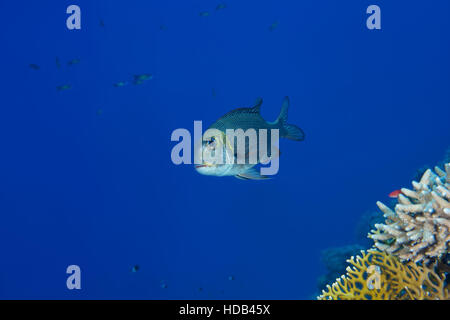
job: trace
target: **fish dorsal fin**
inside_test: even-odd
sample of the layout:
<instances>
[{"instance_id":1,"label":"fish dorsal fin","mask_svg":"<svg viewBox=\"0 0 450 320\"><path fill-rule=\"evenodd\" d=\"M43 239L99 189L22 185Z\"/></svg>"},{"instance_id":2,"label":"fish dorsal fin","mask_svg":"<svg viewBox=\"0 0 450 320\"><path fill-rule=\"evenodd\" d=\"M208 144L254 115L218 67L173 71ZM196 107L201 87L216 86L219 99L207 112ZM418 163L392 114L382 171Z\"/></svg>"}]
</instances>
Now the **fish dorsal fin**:
<instances>
[{"instance_id":1,"label":"fish dorsal fin","mask_svg":"<svg viewBox=\"0 0 450 320\"><path fill-rule=\"evenodd\" d=\"M249 108L253 110L252 111L256 113L260 113L260 109L263 102L263 99L260 97L258 97L255 102L254 106L251 108Z\"/></svg>"},{"instance_id":2,"label":"fish dorsal fin","mask_svg":"<svg viewBox=\"0 0 450 320\"><path fill-rule=\"evenodd\" d=\"M230 117L234 117L238 114L260 114L260 109L263 101L262 98L258 98L253 106L254 107L244 107L235 109L227 113L218 120L218 122L223 121L228 118ZM212 125L211 128L215 128Z\"/></svg>"}]
</instances>

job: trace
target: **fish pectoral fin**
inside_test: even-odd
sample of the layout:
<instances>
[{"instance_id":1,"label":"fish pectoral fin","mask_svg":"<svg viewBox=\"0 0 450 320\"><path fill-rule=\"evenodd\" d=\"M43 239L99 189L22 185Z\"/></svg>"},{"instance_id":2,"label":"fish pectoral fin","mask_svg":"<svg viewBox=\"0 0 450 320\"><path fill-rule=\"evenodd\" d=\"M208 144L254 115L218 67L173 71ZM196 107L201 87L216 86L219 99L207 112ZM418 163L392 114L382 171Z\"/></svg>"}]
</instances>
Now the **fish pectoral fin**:
<instances>
[{"instance_id":1,"label":"fish pectoral fin","mask_svg":"<svg viewBox=\"0 0 450 320\"><path fill-rule=\"evenodd\" d=\"M244 180L262 180L271 179L267 176L262 176L259 171L255 168L250 168L245 172L235 176L236 178Z\"/></svg>"}]
</instances>

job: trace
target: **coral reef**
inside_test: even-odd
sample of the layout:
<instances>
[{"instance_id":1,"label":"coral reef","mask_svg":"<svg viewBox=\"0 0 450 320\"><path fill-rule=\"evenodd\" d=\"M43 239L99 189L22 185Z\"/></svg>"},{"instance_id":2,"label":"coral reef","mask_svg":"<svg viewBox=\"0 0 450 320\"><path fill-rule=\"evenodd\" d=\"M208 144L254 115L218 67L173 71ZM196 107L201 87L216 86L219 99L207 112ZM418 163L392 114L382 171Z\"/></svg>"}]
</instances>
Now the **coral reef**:
<instances>
[{"instance_id":1,"label":"coral reef","mask_svg":"<svg viewBox=\"0 0 450 320\"><path fill-rule=\"evenodd\" d=\"M419 181L422 176L428 169L432 169L433 166L431 166L427 164L424 164L426 165L422 165L419 169L416 170L413 180L418 181ZM437 166L441 168L445 167L445 164L450 162L450 147L446 149L443 159L436 164Z\"/></svg>"},{"instance_id":2,"label":"coral reef","mask_svg":"<svg viewBox=\"0 0 450 320\"><path fill-rule=\"evenodd\" d=\"M394 211L380 202L376 203L384 213L386 219L384 224L375 224L375 228L368 237L375 241L375 246L380 250L397 256L403 261L409 261L429 263L430 259L442 257L448 250L448 244L450 237L450 163L446 163L445 172L436 167L434 172L429 169L425 172L419 182L412 181L414 190L402 188L402 193L398 198L398 203Z\"/></svg>"},{"instance_id":3,"label":"coral reef","mask_svg":"<svg viewBox=\"0 0 450 320\"><path fill-rule=\"evenodd\" d=\"M346 269L346 260L351 256L358 254L364 248L361 246L356 244L354 245L349 245L340 247L330 248L326 249L321 252L321 259L327 269L326 273L318 278L317 284L319 292L329 283L333 282L336 278L345 273Z\"/></svg>"},{"instance_id":4,"label":"coral reef","mask_svg":"<svg viewBox=\"0 0 450 320\"><path fill-rule=\"evenodd\" d=\"M420 266L413 262L402 263L398 258L392 255L372 249L366 252L361 250L362 256L353 257L346 261L354 267L347 267L347 274L337 279L332 285L328 285L326 290L323 290L318 299L323 300L443 300L449 299L448 287L445 285L445 277L434 272L433 267Z\"/></svg>"},{"instance_id":5,"label":"coral reef","mask_svg":"<svg viewBox=\"0 0 450 320\"><path fill-rule=\"evenodd\" d=\"M438 165L440 167L445 167L446 162L447 163L450 163L450 147L446 150L443 161L439 162Z\"/></svg>"},{"instance_id":6,"label":"coral reef","mask_svg":"<svg viewBox=\"0 0 450 320\"><path fill-rule=\"evenodd\" d=\"M349 257L359 254L363 250L368 249L373 245L373 241L367 237L368 232L373 229L375 224L378 223L384 222L384 218L379 212L372 208L362 215L355 229L355 236L356 244L347 245L339 247L334 247L326 249L321 252L321 260L326 268L326 273L318 277L317 282L318 294L317 292L312 296L317 297L324 287L328 284L333 282L338 277L345 273L346 269L346 262Z\"/></svg>"},{"instance_id":7,"label":"coral reef","mask_svg":"<svg viewBox=\"0 0 450 320\"><path fill-rule=\"evenodd\" d=\"M450 148L443 164L445 171L436 166L434 170L426 169L418 178L419 182L412 181L413 190L402 188L393 211L381 202L376 203L384 214L381 222L372 214L366 214L357 230L357 235L368 225L374 225L375 229L368 234L368 238L374 240L374 248L367 251L361 251L362 255L346 261L353 266L346 268L347 273L336 280L332 285L328 285L317 299L345 300L349 299L374 300L444 299L449 300L450 285L447 277L450 273L450 255L448 251L450 243ZM335 265L333 272L339 269L337 265L341 264L342 256L333 253L332 249L328 253L330 261L324 260L330 270L330 265ZM333 275L337 273L330 273L326 275Z\"/></svg>"},{"instance_id":8,"label":"coral reef","mask_svg":"<svg viewBox=\"0 0 450 320\"><path fill-rule=\"evenodd\" d=\"M377 224L384 222L384 218L379 212L379 210L373 209L366 211L360 218L356 226L355 231L355 237L358 244L363 245L365 250L373 246L373 241L366 236L374 228L376 223ZM349 255L345 258L347 258L351 255Z\"/></svg>"},{"instance_id":9,"label":"coral reef","mask_svg":"<svg viewBox=\"0 0 450 320\"><path fill-rule=\"evenodd\" d=\"M426 171L432 168L432 166L427 165L423 165L423 166L419 168L415 171L415 175L414 176L413 181L419 181L423 175Z\"/></svg>"}]
</instances>

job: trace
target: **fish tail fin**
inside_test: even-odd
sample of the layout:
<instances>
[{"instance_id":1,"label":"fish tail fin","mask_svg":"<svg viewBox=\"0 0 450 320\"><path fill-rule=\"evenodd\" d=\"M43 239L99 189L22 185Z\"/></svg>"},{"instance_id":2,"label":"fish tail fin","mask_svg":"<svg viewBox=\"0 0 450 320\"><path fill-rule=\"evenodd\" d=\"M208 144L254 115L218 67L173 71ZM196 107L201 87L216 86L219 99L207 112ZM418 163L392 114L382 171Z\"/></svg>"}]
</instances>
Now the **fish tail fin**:
<instances>
[{"instance_id":1,"label":"fish tail fin","mask_svg":"<svg viewBox=\"0 0 450 320\"><path fill-rule=\"evenodd\" d=\"M283 101L282 107L279 115L276 122L279 126L280 132L281 137L297 141L304 141L305 135L302 129L295 125L287 123L288 115L288 111L290 103L289 101L289 97L286 96Z\"/></svg>"}]
</instances>

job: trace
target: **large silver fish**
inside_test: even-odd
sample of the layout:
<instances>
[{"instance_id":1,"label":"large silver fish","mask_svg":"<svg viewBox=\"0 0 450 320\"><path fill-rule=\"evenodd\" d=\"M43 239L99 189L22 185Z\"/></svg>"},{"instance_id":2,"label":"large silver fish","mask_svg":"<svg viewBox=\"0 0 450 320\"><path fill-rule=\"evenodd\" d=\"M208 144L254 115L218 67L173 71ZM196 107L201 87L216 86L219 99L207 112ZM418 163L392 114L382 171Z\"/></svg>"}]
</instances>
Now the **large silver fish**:
<instances>
[{"instance_id":1,"label":"large silver fish","mask_svg":"<svg viewBox=\"0 0 450 320\"><path fill-rule=\"evenodd\" d=\"M279 137L299 141L304 140L304 131L298 127L287 122L289 103L289 98L285 96L282 106L281 111L277 119L273 122L268 122L263 119L260 113L260 109L262 104L262 98L258 99L253 107L249 108L238 108L226 114L220 118L213 124L209 128L204 134L201 143L197 143L195 147L194 152L196 159L201 159L201 163L197 163L195 167L198 172L205 175L222 176L234 176L241 179L250 180L248 179L256 180L267 179L255 168L255 164L264 163L271 159L271 129L278 129ZM267 129L267 141L266 148L268 157L265 160L260 157L261 154L249 147L250 143L245 143L244 163L237 161L239 156L237 152L237 139L230 143L231 139L227 139L227 129L241 129L245 132L249 129L254 129L256 132L257 150L261 147L261 140L264 144L264 135L260 140L260 129ZM248 161L254 152L256 161ZM215 158L213 157L220 151L220 156ZM211 130L216 133L211 135Z\"/></svg>"}]
</instances>

